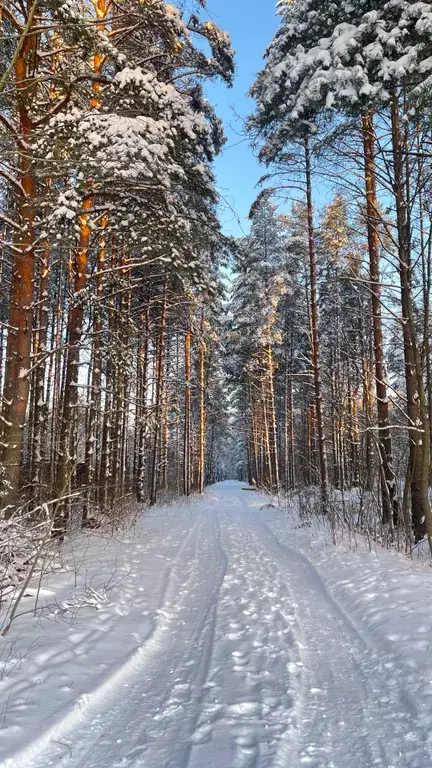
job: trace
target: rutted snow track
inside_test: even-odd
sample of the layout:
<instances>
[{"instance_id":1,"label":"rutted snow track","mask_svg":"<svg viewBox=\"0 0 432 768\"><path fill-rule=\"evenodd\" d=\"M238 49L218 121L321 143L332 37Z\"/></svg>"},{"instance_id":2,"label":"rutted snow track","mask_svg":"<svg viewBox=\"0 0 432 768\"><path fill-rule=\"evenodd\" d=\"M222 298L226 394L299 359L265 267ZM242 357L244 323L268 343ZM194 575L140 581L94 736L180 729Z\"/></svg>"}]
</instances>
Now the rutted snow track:
<instances>
[{"instance_id":1,"label":"rutted snow track","mask_svg":"<svg viewBox=\"0 0 432 768\"><path fill-rule=\"evenodd\" d=\"M61 764L73 768L300 768L304 766L319 768L430 768L432 755L428 724L403 686L395 659L374 645L364 628L356 627L327 590L317 570L299 551L282 546L259 516L259 497L242 491L240 484L226 483L211 488L202 502L196 505L196 519L185 538L169 570L157 624L135 658L85 702L73 716L59 722L49 735L10 762L9 766L39 768Z\"/></svg>"}]
</instances>

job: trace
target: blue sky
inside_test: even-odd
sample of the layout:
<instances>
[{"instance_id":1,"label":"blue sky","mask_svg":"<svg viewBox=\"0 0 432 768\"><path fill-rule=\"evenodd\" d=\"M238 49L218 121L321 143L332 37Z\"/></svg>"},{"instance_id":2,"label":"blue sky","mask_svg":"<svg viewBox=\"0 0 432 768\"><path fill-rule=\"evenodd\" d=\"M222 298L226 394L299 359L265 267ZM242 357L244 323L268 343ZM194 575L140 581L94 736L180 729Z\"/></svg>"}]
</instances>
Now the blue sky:
<instances>
[{"instance_id":1,"label":"blue sky","mask_svg":"<svg viewBox=\"0 0 432 768\"><path fill-rule=\"evenodd\" d=\"M215 106L218 114L224 121L225 130L228 140L221 157L216 160L215 166L219 191L228 204L222 206L221 214L224 230L227 234L241 235L248 230L247 216L251 205L257 194L255 185L264 171L253 156L248 144L241 135L243 122L235 116L232 107L243 119L253 110L253 102L246 95L256 73L263 65L262 55L273 36L279 22L275 14L275 0L209 0L208 9L213 20L230 34L233 46L236 51L236 59L237 71L234 86L230 89L221 84L213 85L206 89L210 100ZM240 220L239 224L228 206L232 206Z\"/></svg>"}]
</instances>

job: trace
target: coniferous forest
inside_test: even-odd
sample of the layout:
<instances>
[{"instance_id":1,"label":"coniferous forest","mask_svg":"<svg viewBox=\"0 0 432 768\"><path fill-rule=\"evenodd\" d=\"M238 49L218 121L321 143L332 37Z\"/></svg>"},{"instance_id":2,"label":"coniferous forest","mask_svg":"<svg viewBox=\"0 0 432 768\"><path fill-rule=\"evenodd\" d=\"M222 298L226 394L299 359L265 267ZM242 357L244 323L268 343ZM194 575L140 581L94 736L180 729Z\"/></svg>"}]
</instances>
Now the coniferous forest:
<instances>
[{"instance_id":1,"label":"coniferous forest","mask_svg":"<svg viewBox=\"0 0 432 768\"><path fill-rule=\"evenodd\" d=\"M432 8L429 3L364 0L355 3L315 0L278 2L279 25L250 91L253 109L244 119L243 132L263 166L245 237L226 236L217 217L221 202L212 163L225 144L223 126L206 94L207 84L222 81L229 89L236 72L229 34L217 26L202 1L172 6L161 0L4 0L1 6L0 153L0 370L1 412L0 473L3 538L24 526L62 538L70 526L96 526L121 514L136 502L154 505L159 500L203 491L205 486L229 474L279 495L310 492L316 509L342 525L349 524L409 548L427 536L432 543L431 480L432 366L430 307L432 286L430 93Z\"/></svg>"},{"instance_id":2,"label":"coniferous forest","mask_svg":"<svg viewBox=\"0 0 432 768\"><path fill-rule=\"evenodd\" d=\"M222 235L217 216L217 195L211 164L224 143L222 125L202 92L207 80L233 81L234 63L229 37L212 22L200 17L199 7L187 14L161 0L120 3L97 0L90 2L5 2L2 9L1 152L1 446L2 509L6 520L18 513L45 518L55 533L66 531L71 510L78 508L83 522L131 497L154 504L161 490L185 494L201 489L218 474L217 452L225 426L220 306L223 298L219 266L226 261L230 242Z\"/></svg>"}]
</instances>

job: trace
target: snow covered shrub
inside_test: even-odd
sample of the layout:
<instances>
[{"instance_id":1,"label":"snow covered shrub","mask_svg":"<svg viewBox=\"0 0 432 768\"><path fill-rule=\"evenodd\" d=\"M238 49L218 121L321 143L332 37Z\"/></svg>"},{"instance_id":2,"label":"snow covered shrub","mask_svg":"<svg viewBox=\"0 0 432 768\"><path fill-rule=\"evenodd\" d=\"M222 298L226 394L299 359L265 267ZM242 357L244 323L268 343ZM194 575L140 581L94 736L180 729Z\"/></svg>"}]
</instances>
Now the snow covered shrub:
<instances>
[{"instance_id":1,"label":"snow covered shrub","mask_svg":"<svg viewBox=\"0 0 432 768\"><path fill-rule=\"evenodd\" d=\"M16 614L20 602L31 579L37 574L42 574L57 551L57 543L52 535L53 521L53 512L46 503L34 509L17 509L11 518L0 520L0 562L1 566L0 587L0 632L6 634Z\"/></svg>"}]
</instances>

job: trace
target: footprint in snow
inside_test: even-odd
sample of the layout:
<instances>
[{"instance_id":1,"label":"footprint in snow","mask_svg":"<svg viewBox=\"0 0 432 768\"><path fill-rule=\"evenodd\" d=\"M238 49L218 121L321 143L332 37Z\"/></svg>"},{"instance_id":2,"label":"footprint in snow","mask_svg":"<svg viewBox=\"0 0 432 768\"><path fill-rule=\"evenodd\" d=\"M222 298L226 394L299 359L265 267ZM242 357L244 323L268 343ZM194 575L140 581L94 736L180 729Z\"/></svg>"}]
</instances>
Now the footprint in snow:
<instances>
[{"instance_id":1,"label":"footprint in snow","mask_svg":"<svg viewBox=\"0 0 432 768\"><path fill-rule=\"evenodd\" d=\"M236 749L235 768L253 768L256 764L258 756L258 746L255 734L252 732L245 732L242 734L235 737Z\"/></svg>"},{"instance_id":2,"label":"footprint in snow","mask_svg":"<svg viewBox=\"0 0 432 768\"><path fill-rule=\"evenodd\" d=\"M192 743L197 745L206 743L210 741L212 734L212 725L202 725L194 733L191 738Z\"/></svg>"},{"instance_id":3,"label":"footprint in snow","mask_svg":"<svg viewBox=\"0 0 432 768\"><path fill-rule=\"evenodd\" d=\"M139 756L147 749L147 745L140 744L135 747L126 755L125 760L129 761L133 760Z\"/></svg>"},{"instance_id":4,"label":"footprint in snow","mask_svg":"<svg viewBox=\"0 0 432 768\"><path fill-rule=\"evenodd\" d=\"M230 705L228 708L229 712L234 715L239 716L243 716L250 717L259 715L261 712L261 703L254 701L243 701Z\"/></svg>"},{"instance_id":5,"label":"footprint in snow","mask_svg":"<svg viewBox=\"0 0 432 768\"><path fill-rule=\"evenodd\" d=\"M169 701L176 703L184 703L190 701L190 686L187 684L178 684L174 685L172 694Z\"/></svg>"}]
</instances>

